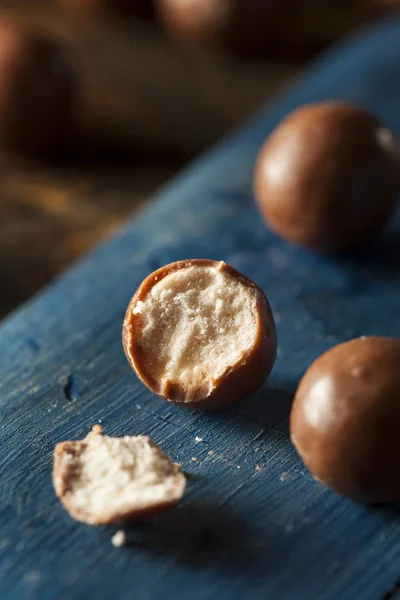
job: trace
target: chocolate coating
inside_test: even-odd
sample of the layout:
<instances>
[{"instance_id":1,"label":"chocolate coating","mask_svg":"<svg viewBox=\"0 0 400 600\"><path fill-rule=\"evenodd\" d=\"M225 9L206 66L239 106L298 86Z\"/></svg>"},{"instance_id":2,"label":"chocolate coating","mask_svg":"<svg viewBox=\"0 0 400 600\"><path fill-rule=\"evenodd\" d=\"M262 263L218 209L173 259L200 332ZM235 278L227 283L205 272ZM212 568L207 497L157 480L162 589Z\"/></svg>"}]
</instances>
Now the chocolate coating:
<instances>
[{"instance_id":1,"label":"chocolate coating","mask_svg":"<svg viewBox=\"0 0 400 600\"><path fill-rule=\"evenodd\" d=\"M392 132L374 116L362 109L339 102L326 102L302 107L287 117L267 139L258 157L254 178L255 195L261 214L270 228L288 240L322 252L340 251L366 242L381 229L394 210L400 191L400 153L398 145Z\"/></svg>"},{"instance_id":2,"label":"chocolate coating","mask_svg":"<svg viewBox=\"0 0 400 600\"><path fill-rule=\"evenodd\" d=\"M286 22L285 15L291 2L283 2L279 0L184 0L158 0L156 4L156 10L163 24L173 35L187 42L208 46L217 46L243 53L257 54L275 44L280 35L282 24Z\"/></svg>"},{"instance_id":3,"label":"chocolate coating","mask_svg":"<svg viewBox=\"0 0 400 600\"><path fill-rule=\"evenodd\" d=\"M255 392L266 380L275 362L277 347L275 323L269 302L262 290L248 278L225 263L206 259L181 260L167 265L150 274L141 284L128 305L123 326L122 338L125 354L130 365L142 382L152 391L164 399L184 407L206 410L216 410L230 405L245 398ZM166 387L154 374L141 345L140 340L141 317L137 316L136 309L152 291L153 287L169 275L191 267L211 267L235 279L243 286L254 301L254 320L257 332L253 345L238 361L213 380L210 387L209 381L187 388L179 382L169 382ZM175 325L180 328L179 322Z\"/></svg>"},{"instance_id":4,"label":"chocolate coating","mask_svg":"<svg viewBox=\"0 0 400 600\"><path fill-rule=\"evenodd\" d=\"M9 23L0 22L0 145L3 150L30 155L44 154L58 149L70 141L71 135L75 128L75 114L77 95L77 78L71 58L62 46L54 41L35 35Z\"/></svg>"},{"instance_id":5,"label":"chocolate coating","mask_svg":"<svg viewBox=\"0 0 400 600\"><path fill-rule=\"evenodd\" d=\"M318 358L310 367L301 381L295 396L290 418L290 426L292 441L303 460L316 479L338 493L356 500L375 503L388 502L400 498L400 340L380 337L367 337L353 340L335 347Z\"/></svg>"}]
</instances>

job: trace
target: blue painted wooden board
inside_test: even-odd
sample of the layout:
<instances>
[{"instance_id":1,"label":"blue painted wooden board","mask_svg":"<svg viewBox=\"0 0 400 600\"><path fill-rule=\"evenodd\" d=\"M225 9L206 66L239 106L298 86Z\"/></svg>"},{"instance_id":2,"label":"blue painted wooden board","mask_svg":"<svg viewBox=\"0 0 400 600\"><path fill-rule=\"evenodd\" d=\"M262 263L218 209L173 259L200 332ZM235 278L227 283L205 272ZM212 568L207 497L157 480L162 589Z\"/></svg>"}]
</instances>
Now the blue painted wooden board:
<instances>
[{"instance_id":1,"label":"blue painted wooden board","mask_svg":"<svg viewBox=\"0 0 400 600\"><path fill-rule=\"evenodd\" d=\"M332 97L355 101L379 113L400 135L400 20L392 20L339 46L314 64L308 74L245 127L171 183L147 211L0 326L0 599L5 600L73 600L110 599L120 600L197 599L381 600L396 596L393 588L400 575L400 515L397 507L371 508L343 500L314 482L292 448L288 436L288 416L293 388L312 359L335 343L362 334L400 335L400 214L380 239L361 255L332 259L317 257L284 243L266 231L252 202L251 179L254 157L265 136L288 111L303 103ZM255 279L268 294L277 317L280 355L268 386L237 408L216 414L192 413L164 403L145 389L130 370L123 355L120 339L121 322L130 296L148 272L167 262L188 257L222 258ZM113 530L87 527L72 521L55 498L51 484L52 450L57 441L84 436L92 425L101 422L110 435L147 433L190 474L188 493L180 506L150 521L129 528L130 548L116 549L109 543Z\"/></svg>"}]
</instances>

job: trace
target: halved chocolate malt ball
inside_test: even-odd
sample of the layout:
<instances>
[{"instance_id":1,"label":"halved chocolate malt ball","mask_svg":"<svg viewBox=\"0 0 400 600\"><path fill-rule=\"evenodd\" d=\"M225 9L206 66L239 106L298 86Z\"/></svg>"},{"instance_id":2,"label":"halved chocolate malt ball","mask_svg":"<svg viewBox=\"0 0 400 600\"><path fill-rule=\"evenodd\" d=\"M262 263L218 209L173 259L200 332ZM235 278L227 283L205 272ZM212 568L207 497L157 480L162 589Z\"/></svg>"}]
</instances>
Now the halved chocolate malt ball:
<instances>
[{"instance_id":1,"label":"halved chocolate malt ball","mask_svg":"<svg viewBox=\"0 0 400 600\"><path fill-rule=\"evenodd\" d=\"M267 378L275 362L277 345L275 324L270 305L263 291L249 279L222 261L197 259L180 261L163 267L148 276L135 293L128 306L123 327L123 344L126 356L132 368L145 385L155 393L167 400L186 407L211 410L225 407L245 398L257 390Z\"/></svg>"}]
</instances>

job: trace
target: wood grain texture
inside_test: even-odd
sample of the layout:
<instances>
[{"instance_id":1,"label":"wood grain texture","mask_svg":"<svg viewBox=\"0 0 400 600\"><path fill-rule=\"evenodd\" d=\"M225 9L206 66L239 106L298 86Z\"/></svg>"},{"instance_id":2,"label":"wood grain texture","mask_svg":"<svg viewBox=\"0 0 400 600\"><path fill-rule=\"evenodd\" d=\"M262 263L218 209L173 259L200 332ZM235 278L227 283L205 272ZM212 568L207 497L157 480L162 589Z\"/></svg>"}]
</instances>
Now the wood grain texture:
<instances>
[{"instance_id":1,"label":"wood grain texture","mask_svg":"<svg viewBox=\"0 0 400 600\"><path fill-rule=\"evenodd\" d=\"M35 299L4 322L0 330L0 596L6 600L95 599L206 599L277 598L285 600L382 600L393 596L400 569L400 516L398 507L374 508L357 505L334 495L313 481L289 443L288 426L291 393L301 374L317 354L339 341L367 333L399 336L400 216L394 219L384 236L363 253L334 260L314 256L286 244L265 230L252 201L251 178L254 158L265 136L288 111L305 102L335 97L356 102L374 111L400 134L400 64L400 22L398 18L343 44L315 63L308 74L244 128L195 163L163 190L150 208ZM224 259L256 281L269 296L277 317L280 355L267 387L235 409L215 414L198 414L165 404L141 386L127 365L121 346L121 325L128 300L140 281L159 265L191 256ZM81 437L98 421L109 435L146 433L184 467L191 481L182 505L152 520L129 528L129 548L113 549L110 540L113 530L86 527L71 521L54 496L51 485L52 450L57 441Z\"/></svg>"}]
</instances>

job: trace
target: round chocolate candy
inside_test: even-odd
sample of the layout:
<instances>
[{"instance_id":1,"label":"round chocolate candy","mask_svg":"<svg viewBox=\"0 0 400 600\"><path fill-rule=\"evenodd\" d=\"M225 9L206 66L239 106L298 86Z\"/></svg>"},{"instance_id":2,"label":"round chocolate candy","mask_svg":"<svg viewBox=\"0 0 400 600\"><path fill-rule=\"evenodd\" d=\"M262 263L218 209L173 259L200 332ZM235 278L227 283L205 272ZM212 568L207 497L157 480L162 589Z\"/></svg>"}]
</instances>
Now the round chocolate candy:
<instances>
[{"instance_id":1,"label":"round chocolate candy","mask_svg":"<svg viewBox=\"0 0 400 600\"><path fill-rule=\"evenodd\" d=\"M292 441L304 462L316 479L338 493L356 500L375 503L387 502L400 498L400 340L381 337L364 337L338 345L321 356L310 367L299 384L295 397L290 418L290 427Z\"/></svg>"},{"instance_id":2,"label":"round chocolate candy","mask_svg":"<svg viewBox=\"0 0 400 600\"><path fill-rule=\"evenodd\" d=\"M325 102L302 107L287 117L267 139L258 157L254 178L255 196L261 213L270 228L288 240L315 250L325 252L340 251L366 242L381 229L394 210L400 191L400 150L393 133L373 115L363 109L339 102Z\"/></svg>"},{"instance_id":3,"label":"round chocolate candy","mask_svg":"<svg viewBox=\"0 0 400 600\"><path fill-rule=\"evenodd\" d=\"M201 409L218 409L242 399L256 391L268 377L275 360L277 346L275 324L269 303L262 290L246 277L223 262L196 259L177 262L163 267L147 277L132 298L128 306L123 327L123 344L126 356L132 368L145 385L165 399L183 406Z\"/></svg>"},{"instance_id":4,"label":"round chocolate candy","mask_svg":"<svg viewBox=\"0 0 400 600\"><path fill-rule=\"evenodd\" d=\"M77 78L72 59L64 48L57 42L26 31L15 25L0 21L0 146L2 150L31 155L43 154L59 149L71 140L71 135L75 128L75 113L77 97Z\"/></svg>"},{"instance_id":5,"label":"round chocolate candy","mask_svg":"<svg viewBox=\"0 0 400 600\"><path fill-rule=\"evenodd\" d=\"M156 9L161 21L173 35L187 42L208 46L216 46L243 53L257 54L274 45L279 38L282 25L287 19L287 2L275 0L157 0Z\"/></svg>"}]
</instances>

